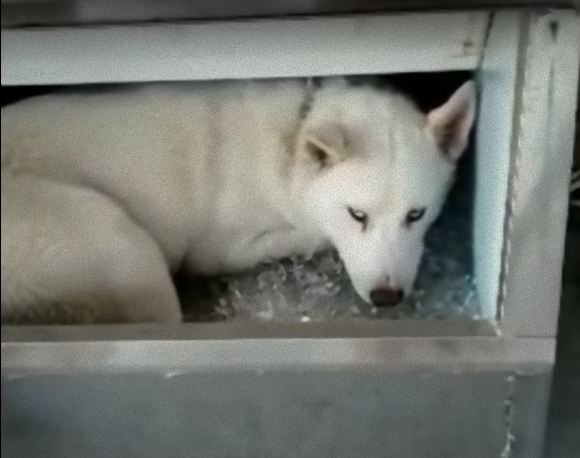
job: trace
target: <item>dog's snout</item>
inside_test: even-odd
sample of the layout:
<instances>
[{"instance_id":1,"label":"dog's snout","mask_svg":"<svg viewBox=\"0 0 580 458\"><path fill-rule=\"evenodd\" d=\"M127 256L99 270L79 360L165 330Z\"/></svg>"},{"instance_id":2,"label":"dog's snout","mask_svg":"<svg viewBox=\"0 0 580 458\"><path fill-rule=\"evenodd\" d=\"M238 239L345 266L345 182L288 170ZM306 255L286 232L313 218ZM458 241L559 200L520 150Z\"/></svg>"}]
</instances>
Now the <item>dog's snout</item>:
<instances>
[{"instance_id":1,"label":"dog's snout","mask_svg":"<svg viewBox=\"0 0 580 458\"><path fill-rule=\"evenodd\" d=\"M373 305L380 307L394 306L400 303L404 297L404 293L402 289L398 289L392 288L385 287L372 290L370 294L370 299Z\"/></svg>"}]
</instances>

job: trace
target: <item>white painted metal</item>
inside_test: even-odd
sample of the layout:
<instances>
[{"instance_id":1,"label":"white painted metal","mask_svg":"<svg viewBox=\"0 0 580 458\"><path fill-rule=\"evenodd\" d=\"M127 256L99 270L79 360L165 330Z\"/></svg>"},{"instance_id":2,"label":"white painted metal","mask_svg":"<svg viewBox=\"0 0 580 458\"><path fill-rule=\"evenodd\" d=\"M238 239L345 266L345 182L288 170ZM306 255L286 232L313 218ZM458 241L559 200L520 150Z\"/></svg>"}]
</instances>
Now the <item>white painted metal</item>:
<instances>
[{"instance_id":1,"label":"white painted metal","mask_svg":"<svg viewBox=\"0 0 580 458\"><path fill-rule=\"evenodd\" d=\"M489 14L482 12L448 13L358 16L343 18L314 18L255 20L182 24L158 24L90 27L13 29L1 31L1 80L3 85L31 85L220 79L412 72L466 69L475 69L480 61Z\"/></svg>"},{"instance_id":2,"label":"white painted metal","mask_svg":"<svg viewBox=\"0 0 580 458\"><path fill-rule=\"evenodd\" d=\"M521 39L525 25L525 18L519 12L503 12L494 15L479 75L480 103L477 125L476 152L476 187L474 217L474 271L483 316L489 319L495 319L498 314L498 303L506 210L510 169L510 161L513 139L515 102L518 91L518 67Z\"/></svg>"},{"instance_id":3,"label":"white painted metal","mask_svg":"<svg viewBox=\"0 0 580 458\"><path fill-rule=\"evenodd\" d=\"M515 131L516 140L512 154L512 174L502 288L502 330L516 336L556 337L561 284L565 231L568 207L570 169L572 162L580 52L580 17L570 10L530 15L522 57L522 81L519 98L516 102L517 123Z\"/></svg>"}]
</instances>

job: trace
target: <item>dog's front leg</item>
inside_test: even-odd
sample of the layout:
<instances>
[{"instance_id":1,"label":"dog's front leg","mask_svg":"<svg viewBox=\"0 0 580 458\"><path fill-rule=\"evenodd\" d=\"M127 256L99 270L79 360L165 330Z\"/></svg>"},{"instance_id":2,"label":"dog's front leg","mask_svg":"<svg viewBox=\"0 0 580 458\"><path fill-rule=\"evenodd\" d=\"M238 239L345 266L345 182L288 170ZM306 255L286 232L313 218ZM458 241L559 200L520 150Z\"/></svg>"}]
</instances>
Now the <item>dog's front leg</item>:
<instances>
[{"instance_id":1,"label":"dog's front leg","mask_svg":"<svg viewBox=\"0 0 580 458\"><path fill-rule=\"evenodd\" d=\"M327 245L326 241L318 235L309 234L291 227L283 229L264 232L249 240L236 251L235 256L237 259L233 262L240 262L247 265L256 264L260 262L284 258L294 254L308 256L319 250Z\"/></svg>"}]
</instances>

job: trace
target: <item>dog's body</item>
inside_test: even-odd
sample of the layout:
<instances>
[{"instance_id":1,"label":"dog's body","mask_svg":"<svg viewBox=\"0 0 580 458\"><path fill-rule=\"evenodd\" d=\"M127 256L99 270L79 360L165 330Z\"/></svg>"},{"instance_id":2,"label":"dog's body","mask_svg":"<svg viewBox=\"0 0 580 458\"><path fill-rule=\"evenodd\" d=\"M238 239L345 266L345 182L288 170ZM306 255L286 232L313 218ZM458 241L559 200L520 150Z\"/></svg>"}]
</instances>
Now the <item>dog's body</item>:
<instances>
[{"instance_id":1,"label":"dog's body","mask_svg":"<svg viewBox=\"0 0 580 458\"><path fill-rule=\"evenodd\" d=\"M455 161L464 150L473 120L475 100L472 84L465 85L442 107L424 116L403 96L366 87L350 87L341 79L330 79L312 94L303 81L291 80L254 83L233 82L150 85L97 94L57 94L30 99L2 109L2 196L1 271L2 318L64 310L81 320L178 321L181 317L178 300L169 276L180 266L203 275L230 272L252 267L260 261L296 254L309 254L332 244L337 246L360 296L375 303L396 301L392 292L409 291L416 274L424 234L439 212L452 180ZM307 116L300 116L312 95Z\"/></svg>"}]
</instances>

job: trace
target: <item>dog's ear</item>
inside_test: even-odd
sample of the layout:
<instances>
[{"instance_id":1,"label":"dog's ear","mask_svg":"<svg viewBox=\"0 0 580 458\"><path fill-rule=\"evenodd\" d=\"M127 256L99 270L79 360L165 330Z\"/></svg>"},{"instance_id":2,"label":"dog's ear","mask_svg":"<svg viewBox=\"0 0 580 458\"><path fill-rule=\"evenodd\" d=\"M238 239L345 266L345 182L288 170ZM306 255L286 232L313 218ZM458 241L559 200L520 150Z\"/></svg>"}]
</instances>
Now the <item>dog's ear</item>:
<instances>
[{"instance_id":1,"label":"dog's ear","mask_svg":"<svg viewBox=\"0 0 580 458\"><path fill-rule=\"evenodd\" d=\"M299 159L305 162L315 164L321 168L328 168L346 159L348 152L348 145L345 131L338 123L330 122L305 128L298 145L298 151Z\"/></svg>"},{"instance_id":2,"label":"dog's ear","mask_svg":"<svg viewBox=\"0 0 580 458\"><path fill-rule=\"evenodd\" d=\"M459 159L467 147L470 132L475 118L477 98L474 81L468 81L461 86L450 98L446 103L430 112L427 116L427 129L431 135L435 138L445 156L454 161Z\"/></svg>"}]
</instances>

